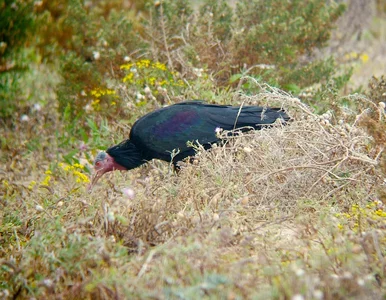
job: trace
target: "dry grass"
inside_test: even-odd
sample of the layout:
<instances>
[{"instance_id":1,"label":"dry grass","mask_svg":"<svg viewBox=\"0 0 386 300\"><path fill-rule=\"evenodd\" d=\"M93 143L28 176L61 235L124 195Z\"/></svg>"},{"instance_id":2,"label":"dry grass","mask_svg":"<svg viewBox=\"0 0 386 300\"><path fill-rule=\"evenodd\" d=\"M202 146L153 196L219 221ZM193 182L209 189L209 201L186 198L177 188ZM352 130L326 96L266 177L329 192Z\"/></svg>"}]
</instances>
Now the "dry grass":
<instances>
[{"instance_id":1,"label":"dry grass","mask_svg":"<svg viewBox=\"0 0 386 300\"><path fill-rule=\"evenodd\" d=\"M316 116L298 100L267 85L260 94L253 96L235 94L233 102L274 106L281 105L291 114L293 121L287 126L276 124L270 128L228 138L225 146L218 146L207 152L200 150L194 164L185 164L177 176L166 163L152 162L142 168L128 172L116 172L106 176L90 195L86 193L85 184L78 183L76 174L57 167L54 156L47 165L47 153L52 153L56 145L44 139L40 140L47 151L37 148L28 153L25 148L12 154L1 173L2 178L1 267L0 278L2 298L115 299L140 298L163 299L237 299L241 298L306 299L380 298L385 295L384 282L386 261L384 257L386 213L376 194L377 187L384 182L377 169L381 148L373 144L370 137L357 125L364 113L341 115L342 120L336 120L332 114ZM27 140L37 129L49 136L51 128L43 126L19 133L8 132L6 137L15 141ZM48 168L52 173L47 185L38 185L45 179ZM31 180L38 182L34 187L30 185Z\"/></svg>"}]
</instances>

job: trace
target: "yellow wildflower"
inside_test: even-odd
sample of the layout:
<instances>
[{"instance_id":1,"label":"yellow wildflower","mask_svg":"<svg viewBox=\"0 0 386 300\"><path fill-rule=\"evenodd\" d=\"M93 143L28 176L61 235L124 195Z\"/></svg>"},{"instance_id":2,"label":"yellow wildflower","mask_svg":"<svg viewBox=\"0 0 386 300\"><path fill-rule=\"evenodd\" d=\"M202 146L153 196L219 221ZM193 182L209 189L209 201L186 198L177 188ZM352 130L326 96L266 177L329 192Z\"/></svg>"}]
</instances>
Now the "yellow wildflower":
<instances>
[{"instance_id":1,"label":"yellow wildflower","mask_svg":"<svg viewBox=\"0 0 386 300\"><path fill-rule=\"evenodd\" d=\"M145 59L138 61L136 64L138 68L148 68L150 65L150 60L148 59Z\"/></svg>"},{"instance_id":2,"label":"yellow wildflower","mask_svg":"<svg viewBox=\"0 0 386 300\"><path fill-rule=\"evenodd\" d=\"M348 219L352 218L351 217L351 215L347 213L342 213L342 215Z\"/></svg>"},{"instance_id":3,"label":"yellow wildflower","mask_svg":"<svg viewBox=\"0 0 386 300\"><path fill-rule=\"evenodd\" d=\"M108 95L112 95L116 94L116 91L115 90L107 89L106 88L105 93Z\"/></svg>"},{"instance_id":4,"label":"yellow wildflower","mask_svg":"<svg viewBox=\"0 0 386 300\"><path fill-rule=\"evenodd\" d=\"M97 98L98 98L105 95L111 95L116 93L116 91L111 89L105 89L97 88L93 90L89 93L92 95Z\"/></svg>"},{"instance_id":5,"label":"yellow wildflower","mask_svg":"<svg viewBox=\"0 0 386 300\"><path fill-rule=\"evenodd\" d=\"M97 98L98 98L102 95L100 89L95 89L90 92L91 94L92 95L96 97Z\"/></svg>"},{"instance_id":6,"label":"yellow wildflower","mask_svg":"<svg viewBox=\"0 0 386 300\"><path fill-rule=\"evenodd\" d=\"M36 184L36 181L31 181L28 187L29 191L30 189L31 191Z\"/></svg>"},{"instance_id":7,"label":"yellow wildflower","mask_svg":"<svg viewBox=\"0 0 386 300\"><path fill-rule=\"evenodd\" d=\"M123 79L123 83L124 82L128 81L129 83L133 82L133 79L134 75L131 71L130 73L126 75Z\"/></svg>"},{"instance_id":8,"label":"yellow wildflower","mask_svg":"<svg viewBox=\"0 0 386 300\"><path fill-rule=\"evenodd\" d=\"M345 57L347 60L354 59L358 58L358 53L354 52L352 52L345 54Z\"/></svg>"},{"instance_id":9,"label":"yellow wildflower","mask_svg":"<svg viewBox=\"0 0 386 300\"><path fill-rule=\"evenodd\" d=\"M76 182L80 183L84 182L85 183L89 182L89 178L84 174L76 170L75 171L74 169L73 174L77 177Z\"/></svg>"},{"instance_id":10,"label":"yellow wildflower","mask_svg":"<svg viewBox=\"0 0 386 300\"><path fill-rule=\"evenodd\" d=\"M365 63L369 60L369 56L366 54L362 54L360 57L361 61L364 63Z\"/></svg>"},{"instance_id":11,"label":"yellow wildflower","mask_svg":"<svg viewBox=\"0 0 386 300\"><path fill-rule=\"evenodd\" d=\"M50 175L52 175L52 171L51 170L47 170L46 169L45 174Z\"/></svg>"},{"instance_id":12,"label":"yellow wildflower","mask_svg":"<svg viewBox=\"0 0 386 300\"><path fill-rule=\"evenodd\" d=\"M84 166L78 163L74 163L76 164L73 164L73 167L81 169L84 169Z\"/></svg>"},{"instance_id":13,"label":"yellow wildflower","mask_svg":"<svg viewBox=\"0 0 386 300\"><path fill-rule=\"evenodd\" d=\"M162 71L166 71L167 69L166 65L162 63L158 62L156 62L152 64L152 67L158 69Z\"/></svg>"},{"instance_id":14,"label":"yellow wildflower","mask_svg":"<svg viewBox=\"0 0 386 300\"><path fill-rule=\"evenodd\" d=\"M92 101L91 105L94 106L98 106L100 102L100 99L95 99L97 100Z\"/></svg>"},{"instance_id":15,"label":"yellow wildflower","mask_svg":"<svg viewBox=\"0 0 386 300\"><path fill-rule=\"evenodd\" d=\"M45 185L48 186L51 179L51 176L50 175L46 175L45 179L41 182L41 185Z\"/></svg>"},{"instance_id":16,"label":"yellow wildflower","mask_svg":"<svg viewBox=\"0 0 386 300\"><path fill-rule=\"evenodd\" d=\"M89 178L84 174L79 171L84 169L84 166L78 163L74 163L73 165L66 165L62 163L61 162L61 166L63 169L65 171L72 174L72 175L76 176L76 182L79 183L85 183L89 182Z\"/></svg>"},{"instance_id":17,"label":"yellow wildflower","mask_svg":"<svg viewBox=\"0 0 386 300\"><path fill-rule=\"evenodd\" d=\"M120 69L125 69L130 70L133 65L132 63L129 63L127 64L122 65L121 64Z\"/></svg>"},{"instance_id":18,"label":"yellow wildflower","mask_svg":"<svg viewBox=\"0 0 386 300\"><path fill-rule=\"evenodd\" d=\"M375 214L381 217L386 217L386 212L380 209L379 208L376 212L375 210Z\"/></svg>"}]
</instances>

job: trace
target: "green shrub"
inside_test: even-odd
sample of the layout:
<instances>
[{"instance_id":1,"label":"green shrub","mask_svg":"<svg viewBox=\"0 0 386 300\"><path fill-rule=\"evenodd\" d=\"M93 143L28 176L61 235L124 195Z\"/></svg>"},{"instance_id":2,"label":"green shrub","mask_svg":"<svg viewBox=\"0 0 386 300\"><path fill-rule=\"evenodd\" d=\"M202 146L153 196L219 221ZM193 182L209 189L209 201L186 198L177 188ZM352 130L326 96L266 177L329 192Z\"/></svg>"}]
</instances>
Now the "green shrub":
<instances>
[{"instance_id":1,"label":"green shrub","mask_svg":"<svg viewBox=\"0 0 386 300\"><path fill-rule=\"evenodd\" d=\"M28 36L35 30L36 20L36 15L33 8L34 1L19 1L1 0L0 3L0 118L6 118L11 117L15 112L20 104L26 100L20 97L19 89L22 87L18 84L23 72L28 69L28 66L32 58L29 51L26 49Z\"/></svg>"},{"instance_id":2,"label":"green shrub","mask_svg":"<svg viewBox=\"0 0 386 300\"><path fill-rule=\"evenodd\" d=\"M270 0L272 1L239 1L236 8L237 19L235 27L239 30L235 33L231 45L231 50L233 54L232 63L237 64L242 68L243 63L248 68L256 66L248 73L261 76L261 80L270 82L281 87L296 86L299 90L314 84L328 81L336 72L336 66L330 59L326 61L315 61L312 57L313 50L325 46L328 40L335 21L344 9L343 5L329 5L324 1L317 0L299 1Z\"/></svg>"},{"instance_id":3,"label":"green shrub","mask_svg":"<svg viewBox=\"0 0 386 300\"><path fill-rule=\"evenodd\" d=\"M338 73L337 67L332 59L318 61L313 58L312 54L315 49L325 46L328 40L335 21L344 11L344 5L328 4L322 0L294 1L275 0L267 1L238 1L234 12L226 1L219 2L211 0L206 0L201 6L197 13L191 16L187 13L192 10L186 1L178 1L179 5L170 5L168 1L156 7L151 7L150 16L157 16L152 21L146 24L151 32L150 41L152 53L156 53L156 57L162 61L166 61L182 73L188 75L194 74L194 68L202 68L213 74L217 84L223 86L229 84L229 78L232 84L246 74L255 78L297 93L304 88L319 83L326 83Z\"/></svg>"},{"instance_id":4,"label":"green shrub","mask_svg":"<svg viewBox=\"0 0 386 300\"><path fill-rule=\"evenodd\" d=\"M66 10L66 30L72 31L71 45L64 53L61 59L61 74L64 80L58 89L59 111L63 112L67 107L74 118L85 115L85 108L92 103L91 92L98 89L111 89L111 78L122 74L118 66L124 62L125 57L137 52L138 55L142 53L141 49L146 47L139 39L133 29L133 25L125 11L118 11L118 7L110 7L107 13L102 3L98 3L91 7L86 7L76 0L71 0ZM108 110L98 112L103 116L119 115L121 109L121 105L116 105Z\"/></svg>"},{"instance_id":5,"label":"green shrub","mask_svg":"<svg viewBox=\"0 0 386 300\"><path fill-rule=\"evenodd\" d=\"M33 30L35 23L35 18L33 8L33 1L30 0L26 1L2 0L0 3L0 60L1 70L6 67L5 64L9 58L14 58L15 53L21 49L27 38L29 33Z\"/></svg>"}]
</instances>

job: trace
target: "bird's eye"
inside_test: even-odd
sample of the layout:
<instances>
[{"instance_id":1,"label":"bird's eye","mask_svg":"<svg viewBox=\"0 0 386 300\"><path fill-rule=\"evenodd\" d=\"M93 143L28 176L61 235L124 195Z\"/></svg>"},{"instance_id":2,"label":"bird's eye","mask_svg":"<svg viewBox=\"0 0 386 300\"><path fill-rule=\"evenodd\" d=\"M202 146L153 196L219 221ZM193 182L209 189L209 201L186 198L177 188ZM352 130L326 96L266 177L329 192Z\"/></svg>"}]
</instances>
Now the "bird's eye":
<instances>
[{"instance_id":1,"label":"bird's eye","mask_svg":"<svg viewBox=\"0 0 386 300\"><path fill-rule=\"evenodd\" d=\"M95 163L95 167L100 167L101 166L101 162L99 161Z\"/></svg>"}]
</instances>

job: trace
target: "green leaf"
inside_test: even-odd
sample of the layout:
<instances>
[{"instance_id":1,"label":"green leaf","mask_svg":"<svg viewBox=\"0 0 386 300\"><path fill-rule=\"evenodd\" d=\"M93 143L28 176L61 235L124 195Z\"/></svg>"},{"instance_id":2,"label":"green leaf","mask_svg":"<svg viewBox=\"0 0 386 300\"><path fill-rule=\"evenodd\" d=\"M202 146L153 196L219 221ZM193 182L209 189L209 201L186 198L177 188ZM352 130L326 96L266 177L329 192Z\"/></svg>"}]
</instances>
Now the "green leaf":
<instances>
[{"instance_id":1,"label":"green leaf","mask_svg":"<svg viewBox=\"0 0 386 300\"><path fill-rule=\"evenodd\" d=\"M284 85L283 88L288 91L293 93L294 94L299 94L301 90L301 88L295 84L291 83Z\"/></svg>"},{"instance_id":2,"label":"green leaf","mask_svg":"<svg viewBox=\"0 0 386 300\"><path fill-rule=\"evenodd\" d=\"M231 76L229 80L230 85L231 84L239 80L243 75L241 74L235 74Z\"/></svg>"}]
</instances>

